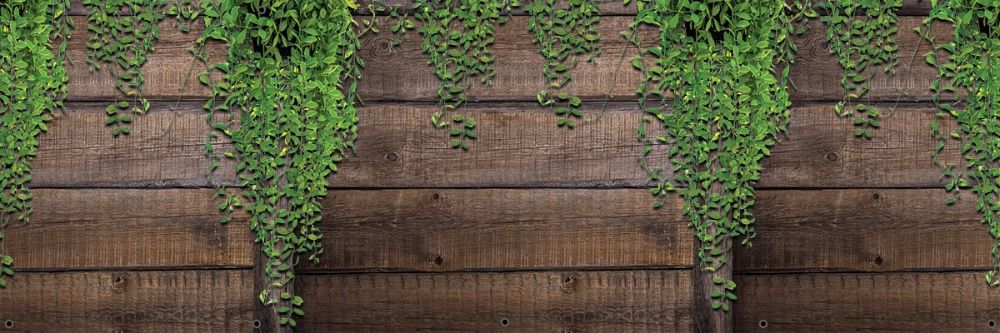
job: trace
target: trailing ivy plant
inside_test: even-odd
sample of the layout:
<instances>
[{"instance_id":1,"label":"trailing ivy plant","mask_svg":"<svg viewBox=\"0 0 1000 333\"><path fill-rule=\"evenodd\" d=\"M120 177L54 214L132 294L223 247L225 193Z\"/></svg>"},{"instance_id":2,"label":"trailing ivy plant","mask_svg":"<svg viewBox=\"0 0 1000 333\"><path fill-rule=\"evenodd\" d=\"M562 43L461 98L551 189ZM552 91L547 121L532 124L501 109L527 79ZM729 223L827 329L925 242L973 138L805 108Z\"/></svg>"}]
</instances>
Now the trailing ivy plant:
<instances>
[{"instance_id":1,"label":"trailing ivy plant","mask_svg":"<svg viewBox=\"0 0 1000 333\"><path fill-rule=\"evenodd\" d=\"M517 0L414 0L415 18L424 24L416 29L423 39L423 52L429 56L428 64L432 67L441 84L437 90L437 94L441 110L432 115L432 124L438 128L448 127L451 138L450 147L468 150L471 145L470 141L477 138L475 120L467 115L454 112L467 101L466 91L471 84L470 79L479 78L480 83L489 85L496 72L494 65L495 57L492 51L492 46L495 41L494 32L495 25L505 23L506 15L512 7L518 6Z\"/></svg>"},{"instance_id":2,"label":"trailing ivy plant","mask_svg":"<svg viewBox=\"0 0 1000 333\"><path fill-rule=\"evenodd\" d=\"M600 55L599 43L600 37L595 28L600 18L595 0L536 0L525 7L530 15L529 29L534 35L534 42L540 46L540 52L545 59L543 73L547 87L538 93L537 100L542 106L555 106L555 112L559 117L556 125L574 128L575 124L573 118L583 117L580 109L581 99L562 90L572 79L572 69L576 67L578 57L585 57L585 61L592 62Z\"/></svg>"},{"instance_id":3,"label":"trailing ivy plant","mask_svg":"<svg viewBox=\"0 0 1000 333\"><path fill-rule=\"evenodd\" d=\"M854 115L855 137L871 139L873 130L880 127L879 109L871 104L854 102L868 94L871 87L870 81L880 68L887 73L893 73L899 61L895 55L898 47L893 36L897 33L897 13L902 4L902 0L831 0L820 3L819 7L829 13L821 18L827 28L826 39L844 71L841 83L843 94L842 100L835 105L836 114L842 117Z\"/></svg>"},{"instance_id":4,"label":"trailing ivy plant","mask_svg":"<svg viewBox=\"0 0 1000 333\"><path fill-rule=\"evenodd\" d=\"M931 1L932 9L923 29L918 29L918 33L935 46L935 52L925 54L926 62L938 69L939 76L931 85L933 100L939 108L938 119L953 118L957 121L957 130L945 134L936 118L932 124L931 135L938 139L933 158L935 163L943 168L947 192L954 194L947 199L947 204L954 204L961 189L970 189L977 195L977 207L994 240L992 251L993 269L986 274L986 282L991 286L1000 286L1000 192L1000 118L997 113L1000 107L1000 0L965 0ZM934 21L950 22L953 26L951 42L935 41L930 28ZM949 139L957 141L961 146L963 161L943 161L938 156ZM937 51L947 54L947 58L938 58ZM954 97L954 102L946 100L942 97Z\"/></svg>"},{"instance_id":5,"label":"trailing ivy plant","mask_svg":"<svg viewBox=\"0 0 1000 333\"><path fill-rule=\"evenodd\" d=\"M341 0L221 0L206 6L203 12L206 29L199 41L202 45L212 39L228 44L226 61L210 66L223 74L222 82L213 83L208 72L201 74L200 80L212 87L216 97L205 104L214 128L234 141L235 151L224 153L235 158L241 195L226 196L219 208L227 212L243 206L250 213L251 225L266 261L263 268L269 283L259 294L260 302L273 307L280 318L279 325L296 326L296 318L303 315L303 299L291 289L301 254L315 262L323 251L322 234L317 224L321 219L321 199L327 194L328 176L337 171L337 165L354 146L358 119L354 104L362 62L358 55L360 44L350 11L355 3ZM215 113L228 113L232 109L239 117L225 117L221 122Z\"/></svg>"},{"instance_id":6,"label":"trailing ivy plant","mask_svg":"<svg viewBox=\"0 0 1000 333\"><path fill-rule=\"evenodd\" d=\"M155 48L155 43L159 37L159 25L168 15L177 18L182 32L187 32L190 28L189 23L198 17L200 10L191 0L177 0L174 5L167 7L167 0L83 0L87 13L87 29L92 34L88 42L87 62L95 72L104 67L115 80L116 101L107 106L105 124L113 127L113 136L130 134L129 126L133 120L133 115L140 115L149 111L150 103L143 95L144 78L142 68Z\"/></svg>"},{"instance_id":7,"label":"trailing ivy plant","mask_svg":"<svg viewBox=\"0 0 1000 333\"><path fill-rule=\"evenodd\" d=\"M37 153L39 135L48 129L46 123L52 119L53 112L62 109L66 93L67 75L63 65L67 39L71 36L72 21L66 16L70 0L10 0L0 4L0 289L6 286L5 276L13 277L13 258L6 253L3 244L5 227L11 223L28 220L32 211L30 194L27 185L31 178L31 161Z\"/></svg>"},{"instance_id":8,"label":"trailing ivy plant","mask_svg":"<svg viewBox=\"0 0 1000 333\"><path fill-rule=\"evenodd\" d=\"M647 144L640 162L654 183L652 193L657 199L653 207L661 207L668 193L675 191L683 198L683 210L700 244L698 251L699 265L712 275L713 289L710 294L712 308L729 312L731 300L735 300L735 282L719 272L728 263L725 255L736 238L748 246L755 235L752 208L755 201L754 183L760 179L760 160L770 154L770 148L786 130L790 112L789 94L786 89L795 47L790 37L797 32L794 23L816 15L809 4L782 0L750 1L711 0L707 1L663 0L636 0L637 14L626 36L639 47L639 30L646 25L659 30L657 44L641 49L642 54L632 59L632 65L644 72L644 81L638 88L641 107L647 115L638 132L639 139ZM660 166L649 166L645 158L651 153L653 143L668 144L673 173L665 174ZM662 133L645 127L655 119ZM652 63L644 63L643 57L653 58Z\"/></svg>"}]
</instances>

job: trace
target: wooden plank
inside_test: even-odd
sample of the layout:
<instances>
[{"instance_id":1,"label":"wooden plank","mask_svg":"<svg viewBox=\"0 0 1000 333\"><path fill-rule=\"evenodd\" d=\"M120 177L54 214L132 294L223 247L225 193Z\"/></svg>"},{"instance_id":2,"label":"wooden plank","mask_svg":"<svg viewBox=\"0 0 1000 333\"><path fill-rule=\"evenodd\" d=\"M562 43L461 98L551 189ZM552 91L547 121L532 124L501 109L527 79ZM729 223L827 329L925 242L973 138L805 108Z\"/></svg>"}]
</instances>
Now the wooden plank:
<instances>
[{"instance_id":1,"label":"wooden plank","mask_svg":"<svg viewBox=\"0 0 1000 333\"><path fill-rule=\"evenodd\" d=\"M211 90L201 84L197 77L205 66L197 61L189 50L203 29L200 24L194 25L188 34L181 33L174 20L165 20L159 24L159 39L154 46L155 50L148 56L148 60L143 69L144 81L143 94L146 98L171 100L180 99L204 99L211 94ZM86 27L86 17L73 17L74 26L67 47L67 57L68 61L65 65L68 77L67 99L72 101L91 100L115 100L121 97L115 91L116 77L111 75L104 64L100 71L93 71L86 61L90 34ZM214 42L207 45L206 52L213 61L224 60L226 52L223 44ZM221 79L220 75L215 75L215 79Z\"/></svg>"},{"instance_id":2,"label":"wooden plank","mask_svg":"<svg viewBox=\"0 0 1000 333\"><path fill-rule=\"evenodd\" d=\"M859 331L896 332L985 332L995 330L1000 320L1000 290L988 287L983 279L983 272L957 272L953 273L929 273L873 274L869 273L849 274L773 274L737 276L738 292L734 325L737 332L761 331L761 321L766 321L766 331L791 332L836 332Z\"/></svg>"},{"instance_id":3,"label":"wooden plank","mask_svg":"<svg viewBox=\"0 0 1000 333\"><path fill-rule=\"evenodd\" d=\"M325 252L318 264L311 264L305 269L315 271L352 271L391 270L395 271L540 270L544 269L633 267L692 267L693 242L679 201L671 202L658 210L651 208L652 196L644 189L573 190L559 189L414 189L410 190L333 190L324 201L323 225Z\"/></svg>"},{"instance_id":4,"label":"wooden plank","mask_svg":"<svg viewBox=\"0 0 1000 333\"><path fill-rule=\"evenodd\" d=\"M621 0L596 0L599 8L602 15L635 15L635 10L634 1L627 5L623 5ZM927 15L930 9L930 5L928 1L922 0L903 0L898 15L914 16L915 15ZM412 12L413 0L386 0L385 3L394 6L400 6L400 10L404 12ZM86 15L86 8L82 5L83 0L71 0L70 15ZM365 4L370 1L357 1L362 4L359 13L368 13ZM515 9L513 15L525 15L524 9ZM360 14L356 14L355 19L360 20ZM523 4L531 3L529 1L524 1ZM173 3L173 1L168 1L168 3Z\"/></svg>"},{"instance_id":5,"label":"wooden plank","mask_svg":"<svg viewBox=\"0 0 1000 333\"><path fill-rule=\"evenodd\" d=\"M152 190L118 189L35 189L33 193L34 214L29 222L12 224L7 230L6 251L16 259L15 268L18 272L78 269L249 267L253 264L251 255L253 240L248 229L248 219L241 215L228 225L221 225L214 190L206 189L186 190L174 189Z\"/></svg>"},{"instance_id":6,"label":"wooden plank","mask_svg":"<svg viewBox=\"0 0 1000 333\"><path fill-rule=\"evenodd\" d=\"M365 77L359 86L360 95L369 100L410 100L431 101L435 99L438 83L422 52L420 35L414 32L407 34L400 46L392 46L391 41L398 38L386 29L381 33L364 37L360 53L366 62ZM527 17L516 17L497 28L495 47L497 76L491 86L473 85L469 92L471 100L510 101L532 101L545 84L541 72L543 62L527 28ZM602 101L606 98L634 100L636 88L643 75L632 67L629 60L637 51L619 35L630 23L630 17L605 17L597 28L602 37L602 57L594 64L583 63L575 70L573 81L566 90L589 100ZM160 24L160 40L143 70L146 80L144 95L152 99L199 99L208 96L209 90L201 86L196 78L200 68L188 50L201 30L196 25L189 34L181 34L171 20ZM921 58L931 47L911 30L921 24L922 17L900 17L898 38L900 63L896 75L878 74L872 81L872 91L866 96L874 101L927 101L930 96L929 85L936 73ZM791 73L799 89L791 92L794 100L839 100L842 71L825 40L825 30L820 22L813 20L807 33L795 38L799 46L798 60ZM106 71L92 72L85 62L87 35L83 17L77 17L75 30L68 47L69 100L106 100L115 98L114 80ZM224 59L225 51L223 45L211 44L208 50L212 59ZM950 30L945 24L934 30L938 40L947 41L950 37ZM642 34L645 45L652 45L658 37L654 31L648 30Z\"/></svg>"},{"instance_id":7,"label":"wooden plank","mask_svg":"<svg viewBox=\"0 0 1000 333\"><path fill-rule=\"evenodd\" d=\"M229 332L246 332L251 330L252 308L255 299L249 270L201 270L197 271L120 271L41 273L19 273L0 294L0 321L10 321L13 327L4 331L13 332Z\"/></svg>"},{"instance_id":8,"label":"wooden plank","mask_svg":"<svg viewBox=\"0 0 1000 333\"><path fill-rule=\"evenodd\" d=\"M935 271L958 270L986 270L992 267L990 252L993 242L986 227L980 223L981 218L975 207L976 197L964 194L954 206L945 205L946 192L938 189L852 189L848 190L817 190L795 191L771 190L757 192L756 214L758 235L751 248L741 247L736 248L735 266L738 271L893 271L914 270Z\"/></svg>"},{"instance_id":9,"label":"wooden plank","mask_svg":"<svg viewBox=\"0 0 1000 333\"><path fill-rule=\"evenodd\" d=\"M310 295L304 306L305 315L297 332L379 332L460 331L589 332L623 331L638 332L692 332L690 270L650 270L644 271L611 271L423 274L373 274L299 275L297 287L303 295Z\"/></svg>"},{"instance_id":10,"label":"wooden plank","mask_svg":"<svg viewBox=\"0 0 1000 333\"><path fill-rule=\"evenodd\" d=\"M589 104L584 107L585 116L574 131L555 127L556 115L533 104L474 104L465 109L479 124L479 138L468 153L447 148L447 132L431 127L429 119L437 109L434 105L374 103L361 108L357 156L350 156L331 180L334 187L362 188L407 187L645 187L646 175L635 162L643 149L633 137L641 116L635 103L610 103L605 111ZM208 164L203 145L208 129L199 104L181 104L174 113L166 109L173 103L154 103L151 113L136 118L132 135L115 139L103 124L104 116L102 103L69 104L67 113L50 124L50 131L42 136L38 157L34 161L33 187L174 187L209 186L205 176ZM765 169L758 188L819 187L940 187L940 171L928 158L936 142L927 134L935 109L924 106L899 106L895 111L883 106L882 126L871 141L855 139L851 120L836 117L831 104L801 106L794 109L787 140L778 143L763 164ZM224 160L217 172L217 180L231 184L235 181L231 162ZM666 149L656 149L650 160L667 167ZM958 145L948 145L943 156L953 159L958 157ZM216 143L217 149L228 149L232 146L222 140Z\"/></svg>"}]
</instances>

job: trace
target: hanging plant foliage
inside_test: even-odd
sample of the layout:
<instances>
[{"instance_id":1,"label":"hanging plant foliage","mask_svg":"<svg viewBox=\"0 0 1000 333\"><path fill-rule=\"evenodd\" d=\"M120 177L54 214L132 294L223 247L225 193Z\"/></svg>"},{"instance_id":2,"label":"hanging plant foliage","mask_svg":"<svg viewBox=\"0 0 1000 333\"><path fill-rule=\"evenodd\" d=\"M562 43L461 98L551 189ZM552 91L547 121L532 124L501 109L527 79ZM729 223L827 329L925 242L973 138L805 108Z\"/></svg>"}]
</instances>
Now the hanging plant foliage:
<instances>
[{"instance_id":1,"label":"hanging plant foliage","mask_svg":"<svg viewBox=\"0 0 1000 333\"><path fill-rule=\"evenodd\" d=\"M931 136L938 138L933 161L944 169L947 192L954 194L946 200L948 205L955 204L961 189L970 189L977 195L977 209L982 215L982 222L987 225L994 242L992 249L993 269L985 275L987 283L992 286L1000 286L1000 229L1000 166L1000 148L1000 117L997 113L1000 107L1000 0L954 0L950 1L932 1L933 6L923 28L917 31L935 46L935 50L948 55L940 59L935 52L925 54L926 62L938 69L939 75L932 83L933 100L940 110L937 119L932 123ZM936 21L949 22L953 25L952 41L948 42L936 41L931 33L932 24ZM962 161L944 161L938 156L948 140L955 140L961 145ZM951 118L957 121L957 130L949 133L944 132L937 120ZM947 100L943 97L953 97L954 101Z\"/></svg>"},{"instance_id":2,"label":"hanging plant foliage","mask_svg":"<svg viewBox=\"0 0 1000 333\"><path fill-rule=\"evenodd\" d=\"M519 3L515 0L414 0L415 18L423 24L416 29L423 39L423 52L429 56L428 63L433 69L440 82L437 94L441 110L432 115L432 124L438 128L449 128L450 147L468 150L471 145L471 141L477 138L475 120L466 114L456 112L467 100L466 90L471 86L471 81L478 78L481 84L489 85L496 74L492 46L495 41L494 30L495 26L506 22L506 14Z\"/></svg>"},{"instance_id":3,"label":"hanging plant foliage","mask_svg":"<svg viewBox=\"0 0 1000 333\"><path fill-rule=\"evenodd\" d=\"M588 62L594 62L600 53L599 43L600 37L596 29L600 16L595 0L536 0L525 7L530 15L529 29L534 35L534 42L540 46L540 52L545 59L543 71L547 87L538 93L537 100L541 105L554 107L558 117L557 126L571 128L575 127L574 118L582 118L580 107L582 102L580 98L562 90L571 82L572 72L581 56Z\"/></svg>"},{"instance_id":4,"label":"hanging plant foliage","mask_svg":"<svg viewBox=\"0 0 1000 333\"><path fill-rule=\"evenodd\" d=\"M182 32L189 31L189 23L197 18L200 12L191 0L180 0L168 7L167 0L83 0L87 13L87 29L92 34L88 42L87 63L94 72L104 68L115 79L116 101L107 106L105 125L114 127L111 133L115 136L131 134L129 125L133 122L133 115L140 115L149 111L150 103L143 95L144 78L142 69L154 49L159 36L159 25L167 15L177 18Z\"/></svg>"},{"instance_id":5,"label":"hanging plant foliage","mask_svg":"<svg viewBox=\"0 0 1000 333\"><path fill-rule=\"evenodd\" d=\"M698 253L699 265L709 272L715 272L727 265L725 253L731 248L734 238L747 245L755 235L752 209L755 199L754 183L760 179L761 161L786 129L790 114L790 101L786 87L795 47L790 37L795 32L794 23L816 15L809 5L797 2L790 6L783 0L757 1L731 1L637 0L638 11L627 35L639 47L639 30L645 25L659 30L657 45L641 48L642 54L632 59L632 65L642 71L645 79L638 89L641 107L647 115L638 132L639 139L647 144L643 157L648 156L656 143L669 145L673 173L665 174L660 166L649 166L644 157L641 162L655 184L651 192L657 198L654 207L662 205L668 192L676 191L684 201L683 210L700 243ZM713 273L712 308L727 311L735 297L735 283L725 275ZM643 62L643 57L653 57L652 63Z\"/></svg>"},{"instance_id":6,"label":"hanging plant foliage","mask_svg":"<svg viewBox=\"0 0 1000 333\"><path fill-rule=\"evenodd\" d=\"M13 277L13 258L4 252L5 226L16 221L27 222L32 211L30 194L27 185L31 178L31 161L37 154L39 135L46 130L54 112L63 108L66 92L67 75L64 68L66 41L70 36L72 22L67 15L69 0L9 0L0 5L0 289L6 286L5 276Z\"/></svg>"},{"instance_id":7,"label":"hanging plant foliage","mask_svg":"<svg viewBox=\"0 0 1000 333\"><path fill-rule=\"evenodd\" d=\"M842 98L835 106L836 113L843 118L854 115L855 137L871 139L873 135L873 130L880 127L879 109L869 103L856 101L865 97L871 88L871 80L880 70L886 73L894 73L899 61L896 56L897 46L894 36L898 30L896 14L902 5L902 0L831 0L820 3L819 7L829 13L821 18L827 28L826 39L844 72L841 82Z\"/></svg>"},{"instance_id":8,"label":"hanging plant foliage","mask_svg":"<svg viewBox=\"0 0 1000 333\"><path fill-rule=\"evenodd\" d=\"M263 269L270 282L259 294L260 301L273 307L280 316L280 325L296 326L296 317L302 316L303 299L291 289L301 254L316 262L323 251L318 223L321 219L321 199L327 194L328 176L337 171L337 164L354 148L358 119L354 104L362 62L358 56L359 40L352 28L354 23L347 3L341 0L223 0L204 9L206 28L200 44L214 39L228 44L226 61L211 67L224 75L221 83L212 83L209 73L203 73L200 79L212 87L217 99L206 102L213 127L233 141L236 151L225 153L235 158L242 196L227 196L220 207L225 212L244 206L251 216L251 227L266 259ZM220 121L220 114L235 110L238 121Z\"/></svg>"}]
</instances>

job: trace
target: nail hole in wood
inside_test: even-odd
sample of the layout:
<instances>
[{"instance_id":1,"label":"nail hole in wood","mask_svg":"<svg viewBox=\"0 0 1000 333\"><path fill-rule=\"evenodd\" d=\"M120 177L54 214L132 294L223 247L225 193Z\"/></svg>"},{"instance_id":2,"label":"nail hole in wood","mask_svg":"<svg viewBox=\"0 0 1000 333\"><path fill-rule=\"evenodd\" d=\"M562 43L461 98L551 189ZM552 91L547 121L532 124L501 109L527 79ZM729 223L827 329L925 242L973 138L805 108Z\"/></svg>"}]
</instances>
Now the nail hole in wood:
<instances>
[{"instance_id":1,"label":"nail hole in wood","mask_svg":"<svg viewBox=\"0 0 1000 333\"><path fill-rule=\"evenodd\" d=\"M997 324L997 322L996 321L991 319L992 320L988 320L987 325L991 328L995 328Z\"/></svg>"},{"instance_id":2,"label":"nail hole in wood","mask_svg":"<svg viewBox=\"0 0 1000 333\"><path fill-rule=\"evenodd\" d=\"M766 320L760 320L758 324L760 328L767 328L768 324L768 321Z\"/></svg>"},{"instance_id":3,"label":"nail hole in wood","mask_svg":"<svg viewBox=\"0 0 1000 333\"><path fill-rule=\"evenodd\" d=\"M441 200L442 197L440 193L435 193L432 195L432 199L436 201Z\"/></svg>"},{"instance_id":4,"label":"nail hole in wood","mask_svg":"<svg viewBox=\"0 0 1000 333\"><path fill-rule=\"evenodd\" d=\"M260 328L262 324L260 320L253 320L252 323L252 327L255 328Z\"/></svg>"},{"instance_id":5,"label":"nail hole in wood","mask_svg":"<svg viewBox=\"0 0 1000 333\"><path fill-rule=\"evenodd\" d=\"M9 319L4 322L4 327L8 329L12 329L14 326L14 321Z\"/></svg>"},{"instance_id":6,"label":"nail hole in wood","mask_svg":"<svg viewBox=\"0 0 1000 333\"><path fill-rule=\"evenodd\" d=\"M510 325L510 321L506 318L504 318L500 320L500 323L502 327L508 327Z\"/></svg>"},{"instance_id":7,"label":"nail hole in wood","mask_svg":"<svg viewBox=\"0 0 1000 333\"><path fill-rule=\"evenodd\" d=\"M877 192L875 192L874 194L873 192L872 199L877 201L878 200L881 198L880 194Z\"/></svg>"}]
</instances>

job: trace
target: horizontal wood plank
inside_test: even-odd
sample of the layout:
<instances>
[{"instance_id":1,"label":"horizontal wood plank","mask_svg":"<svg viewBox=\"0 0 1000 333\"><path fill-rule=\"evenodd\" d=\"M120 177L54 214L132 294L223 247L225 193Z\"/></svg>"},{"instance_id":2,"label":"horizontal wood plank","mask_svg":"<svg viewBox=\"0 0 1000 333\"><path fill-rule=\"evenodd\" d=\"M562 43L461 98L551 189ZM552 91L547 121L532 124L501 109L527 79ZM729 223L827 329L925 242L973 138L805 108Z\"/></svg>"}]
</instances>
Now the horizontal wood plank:
<instances>
[{"instance_id":1,"label":"horizontal wood plank","mask_svg":"<svg viewBox=\"0 0 1000 333\"><path fill-rule=\"evenodd\" d=\"M461 331L588 332L623 331L646 332L692 332L691 303L691 272L687 270L655 270L648 271L530 272L508 273L394 274L375 274L299 275L296 287L301 294L312 296L306 300L304 308L306 315L299 323L298 332L382 332Z\"/></svg>"},{"instance_id":2,"label":"horizontal wood plank","mask_svg":"<svg viewBox=\"0 0 1000 333\"><path fill-rule=\"evenodd\" d=\"M556 115L536 105L524 103L471 105L465 110L477 120L479 138L468 152L448 148L447 131L433 128L428 120L437 109L434 105L376 103L361 108L357 156L350 156L331 180L334 187L346 188L425 187L644 187L648 178L635 161L643 150L634 135L642 114L634 103L610 103L606 109L586 105L584 117L574 131L555 127ZM168 111L174 103L156 103L149 114L136 118L132 135L114 139L104 123L103 103L79 103L68 105L68 112L51 123L49 132L42 135L39 154L34 163L33 187L194 187L210 185L206 177L209 162L204 155L204 140L209 129L198 104L182 104L174 111ZM883 107L882 127L871 141L854 138L851 120L837 117L829 103L794 107L788 137L772 148L772 156L765 159L760 188L843 187L926 187L940 186L940 170L931 163L930 156L936 142L927 134L935 112L932 107L916 106ZM231 161L224 159L215 176L220 183L231 184L235 181ZM651 157L651 162L668 167L666 149L657 148ZM958 146L946 146L943 157L953 159L958 157ZM221 151L232 146L221 139L214 147Z\"/></svg>"},{"instance_id":3,"label":"horizontal wood plank","mask_svg":"<svg viewBox=\"0 0 1000 333\"><path fill-rule=\"evenodd\" d=\"M987 270L992 266L990 253L993 243L986 226L980 224L981 216L976 210L976 197L964 194L954 206L945 205L946 192L942 189L852 189L848 190L827 190L789 191L775 190L757 191L756 211L758 236L750 248L737 247L734 264L737 271L892 271L915 270L921 271Z\"/></svg>"},{"instance_id":4,"label":"horizontal wood plank","mask_svg":"<svg viewBox=\"0 0 1000 333\"><path fill-rule=\"evenodd\" d=\"M387 29L378 34L365 36L360 53L366 62L363 80L359 86L360 95L369 100L433 101L439 83L426 61L419 34L412 32L405 36L401 45L393 46L391 41L398 38ZM515 17L497 28L495 47L497 76L491 86L473 85L468 92L471 100L496 101L532 101L545 84L541 72L543 60L532 41L526 17ZM601 101L607 98L635 100L635 87L641 82L642 74L631 67L630 60L637 50L619 35L630 23L630 17L605 17L597 28L602 38L602 55L595 64L583 63L574 71L574 78L567 91L592 101ZM202 65L194 61L189 50L201 29L196 26L189 34L180 33L174 22L168 20L160 24L160 39L143 70L145 77L145 96L152 99L204 99L211 93L196 80ZM895 75L878 74L872 81L872 91L865 97L874 101L927 101L930 96L929 86L936 72L922 61L923 54L932 48L911 30L921 24L923 17L900 17L898 36L900 66ZM825 29L819 21L809 23L807 33L794 38L799 45L798 61L790 73L798 88L791 93L794 100L839 100L842 71L825 40ZM114 78L105 71L93 72L85 62L88 35L84 17L75 17L76 26L68 48L69 100L107 100L115 98ZM211 59L224 59L224 46L213 42L207 49ZM940 24L934 31L939 41L947 41L950 37L950 28ZM652 45L658 37L653 30L642 33L643 45Z\"/></svg>"},{"instance_id":5,"label":"horizontal wood plank","mask_svg":"<svg viewBox=\"0 0 1000 333\"><path fill-rule=\"evenodd\" d=\"M652 196L644 189L575 190L559 189L415 189L411 190L333 190L324 201L323 225L325 253L318 264L308 265L307 270L368 271L372 270L423 271L502 270L629 267L688 267L692 266L693 237L687 227L687 219L682 215L680 202L674 201L657 210L652 209Z\"/></svg>"},{"instance_id":6,"label":"horizontal wood plank","mask_svg":"<svg viewBox=\"0 0 1000 333\"><path fill-rule=\"evenodd\" d=\"M135 272L121 271L42 273L18 273L0 293L0 322L12 321L13 327L4 332L247 332L252 330L252 311L255 298L250 270L202 270L198 271L155 271Z\"/></svg>"},{"instance_id":7,"label":"horizontal wood plank","mask_svg":"<svg viewBox=\"0 0 1000 333\"><path fill-rule=\"evenodd\" d=\"M1000 290L988 287L983 279L983 272L958 272L954 273L904 273L782 274L736 275L738 300L735 306L734 331L742 332L763 331L760 326L766 325L766 331L789 332L836 332L859 331L894 332L993 332L1000 321Z\"/></svg>"},{"instance_id":8,"label":"horizontal wood plank","mask_svg":"<svg viewBox=\"0 0 1000 333\"><path fill-rule=\"evenodd\" d=\"M634 1L624 6L622 0L595 0L598 6L602 15L635 15L635 10ZM930 8L929 2L924 0L903 0L898 15L927 15ZM386 0L382 1L390 6L395 6L402 12L412 12L413 0ZM71 0L70 15L86 15L86 8L83 4L83 0ZM358 1L361 5L357 12L361 13L369 13L366 5L372 1ZM513 15L524 15L525 11L519 8L515 8ZM355 18L360 21L359 14L356 14ZM168 5L175 2L172 0L168 0ZM531 3L524 0L524 4Z\"/></svg>"},{"instance_id":9,"label":"horizontal wood plank","mask_svg":"<svg viewBox=\"0 0 1000 333\"><path fill-rule=\"evenodd\" d=\"M215 191L208 189L183 190L179 189L147 190L123 189L35 189L32 201L35 212L29 222L12 224L6 229L5 253L15 258L15 269L20 272L77 269L118 269L122 268L161 269L165 268L252 267L253 240L245 216L239 216L228 225L220 225L220 214L214 197Z\"/></svg>"}]
</instances>

